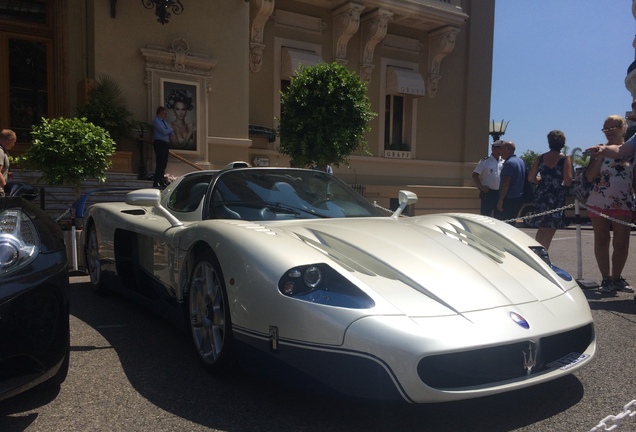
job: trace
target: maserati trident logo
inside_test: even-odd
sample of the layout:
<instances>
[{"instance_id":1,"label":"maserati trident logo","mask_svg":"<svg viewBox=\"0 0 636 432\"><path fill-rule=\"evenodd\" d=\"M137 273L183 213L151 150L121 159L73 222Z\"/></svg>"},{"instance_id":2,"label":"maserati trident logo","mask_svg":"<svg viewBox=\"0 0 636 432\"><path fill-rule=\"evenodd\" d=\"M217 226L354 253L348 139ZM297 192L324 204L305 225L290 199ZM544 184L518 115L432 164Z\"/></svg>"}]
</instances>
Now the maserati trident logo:
<instances>
[{"instance_id":1,"label":"maserati trident logo","mask_svg":"<svg viewBox=\"0 0 636 432\"><path fill-rule=\"evenodd\" d=\"M535 342L529 340L528 345L528 350L522 350L523 355L524 357L524 361L523 366L528 376L536 365L536 363L538 348Z\"/></svg>"},{"instance_id":2,"label":"maserati trident logo","mask_svg":"<svg viewBox=\"0 0 636 432\"><path fill-rule=\"evenodd\" d=\"M530 325L529 325L528 321L519 314L515 312L510 312L510 316L513 321L521 327L525 329L529 329Z\"/></svg>"}]
</instances>

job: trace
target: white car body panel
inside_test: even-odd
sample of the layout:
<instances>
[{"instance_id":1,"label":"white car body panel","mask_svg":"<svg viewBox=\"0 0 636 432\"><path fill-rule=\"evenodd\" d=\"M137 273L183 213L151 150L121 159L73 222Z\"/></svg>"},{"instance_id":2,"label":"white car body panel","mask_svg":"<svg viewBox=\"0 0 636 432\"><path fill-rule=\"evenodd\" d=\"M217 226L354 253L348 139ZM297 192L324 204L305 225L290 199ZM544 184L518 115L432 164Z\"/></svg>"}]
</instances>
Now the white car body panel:
<instances>
[{"instance_id":1,"label":"white car body panel","mask_svg":"<svg viewBox=\"0 0 636 432\"><path fill-rule=\"evenodd\" d=\"M541 246L522 232L504 223L482 216L467 214L442 214L409 218L367 217L254 221L227 219L203 220L204 199L195 210L187 213L170 211L182 225L174 226L157 207L112 203L92 205L87 219L97 227L101 260L116 262L114 239L116 230L130 231L138 236L138 265L163 285L167 293L178 301L187 303L187 281L192 268L193 252L203 245L213 251L221 266L234 331L246 338L269 342L273 327L281 346L317 352L361 357L387 371L403 398L411 402L436 402L482 396L532 385L570 373L592 360L595 350L594 339L586 348L582 359L566 368L555 367L524 379L452 389L431 388L422 382L417 371L419 362L427 357L536 340L591 325L592 319L587 300L574 280L562 277L529 248ZM280 278L294 267L321 263L327 265L374 301L370 308L337 307L285 296L276 288ZM178 182L162 193L161 202L164 207ZM528 323L529 329L510 318L515 312Z\"/></svg>"}]
</instances>

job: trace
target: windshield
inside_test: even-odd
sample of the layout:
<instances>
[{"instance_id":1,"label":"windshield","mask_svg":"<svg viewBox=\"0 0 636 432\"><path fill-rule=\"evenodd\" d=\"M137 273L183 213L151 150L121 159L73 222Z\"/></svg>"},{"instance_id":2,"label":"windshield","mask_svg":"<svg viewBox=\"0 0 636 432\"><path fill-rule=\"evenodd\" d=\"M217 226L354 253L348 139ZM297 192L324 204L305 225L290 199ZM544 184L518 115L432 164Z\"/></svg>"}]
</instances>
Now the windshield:
<instances>
[{"instance_id":1,"label":"windshield","mask_svg":"<svg viewBox=\"0 0 636 432\"><path fill-rule=\"evenodd\" d=\"M255 168L251 169L238 169L220 173L215 183L208 213L210 218L223 218L249 220L264 220L384 216L381 212L370 203L334 176L320 171L299 169L286 169Z\"/></svg>"}]
</instances>

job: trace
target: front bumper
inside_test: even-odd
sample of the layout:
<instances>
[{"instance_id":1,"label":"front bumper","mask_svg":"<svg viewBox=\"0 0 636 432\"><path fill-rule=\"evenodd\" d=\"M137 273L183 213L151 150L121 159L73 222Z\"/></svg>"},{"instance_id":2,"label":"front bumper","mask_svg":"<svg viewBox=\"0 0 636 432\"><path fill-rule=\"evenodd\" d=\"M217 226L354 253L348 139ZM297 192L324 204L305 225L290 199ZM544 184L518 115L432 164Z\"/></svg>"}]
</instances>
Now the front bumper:
<instances>
[{"instance_id":1,"label":"front bumper","mask_svg":"<svg viewBox=\"0 0 636 432\"><path fill-rule=\"evenodd\" d=\"M53 377L62 366L68 355L70 335L69 318L69 283L65 251L42 254L27 268L3 278L0 288L0 400L22 392Z\"/></svg>"}]
</instances>

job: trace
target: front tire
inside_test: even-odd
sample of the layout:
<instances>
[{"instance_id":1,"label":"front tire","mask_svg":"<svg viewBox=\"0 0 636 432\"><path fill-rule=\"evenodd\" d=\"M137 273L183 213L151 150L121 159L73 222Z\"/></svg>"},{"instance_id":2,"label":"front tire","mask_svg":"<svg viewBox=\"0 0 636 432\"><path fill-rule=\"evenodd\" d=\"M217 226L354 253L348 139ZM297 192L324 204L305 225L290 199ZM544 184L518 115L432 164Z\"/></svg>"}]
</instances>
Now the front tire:
<instances>
[{"instance_id":1,"label":"front tire","mask_svg":"<svg viewBox=\"0 0 636 432\"><path fill-rule=\"evenodd\" d=\"M233 354L233 341L230 316L227 295L220 269L220 265L211 251L207 251L197 258L189 283L189 320L194 344L200 359L206 367L212 371L224 371L229 368Z\"/></svg>"}]
</instances>

